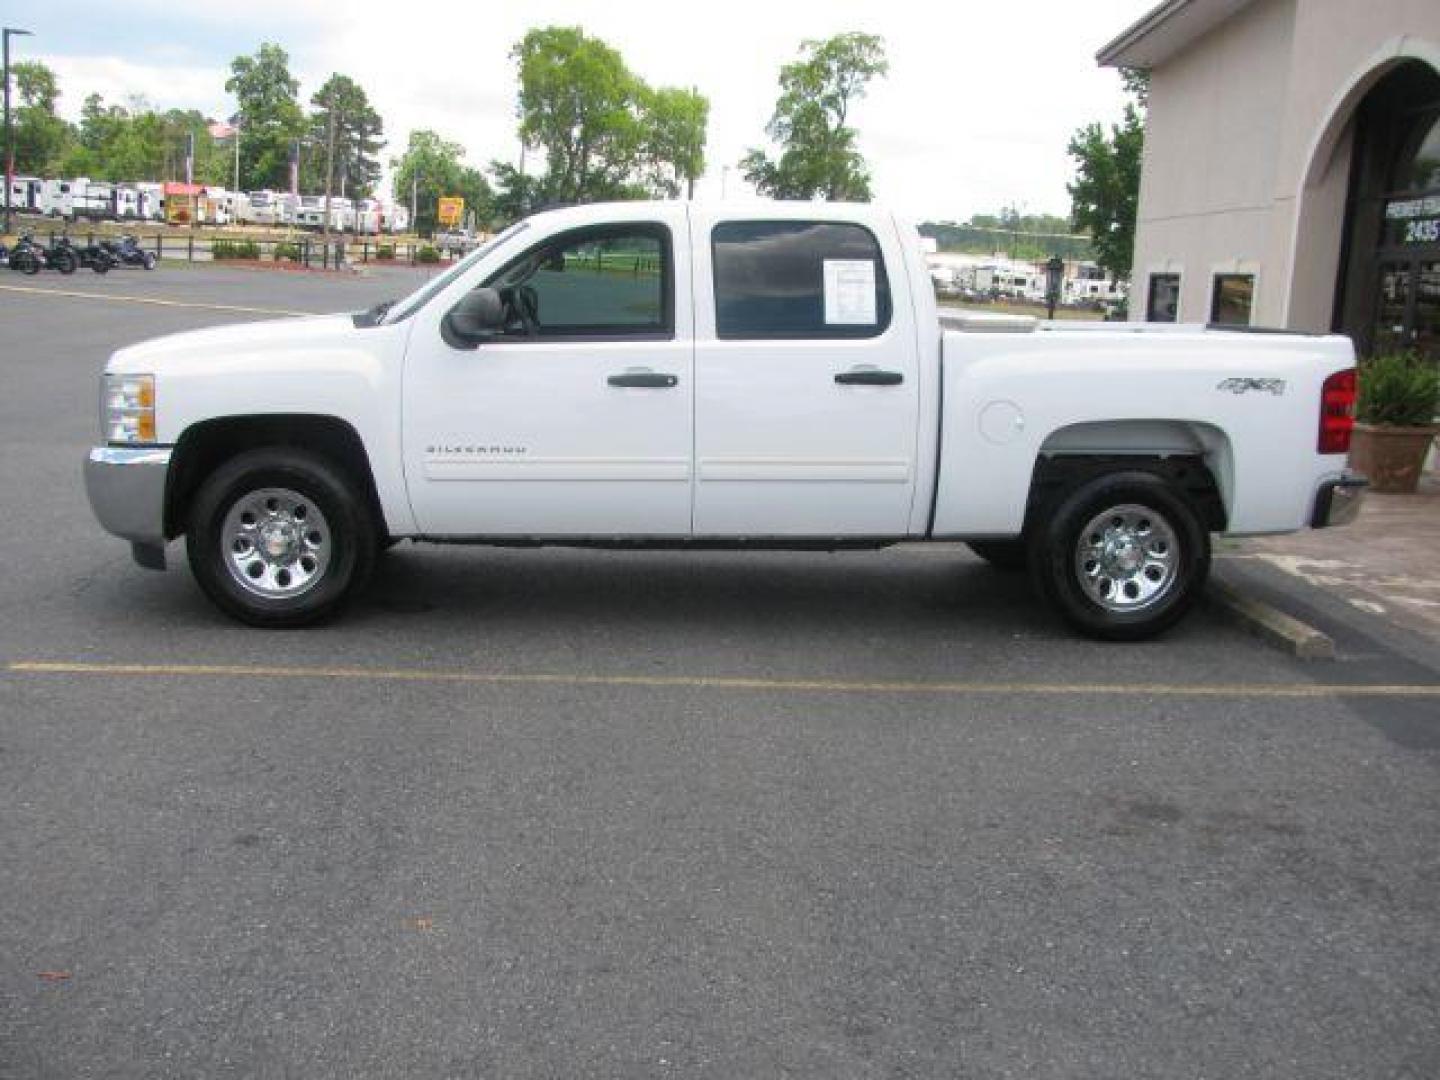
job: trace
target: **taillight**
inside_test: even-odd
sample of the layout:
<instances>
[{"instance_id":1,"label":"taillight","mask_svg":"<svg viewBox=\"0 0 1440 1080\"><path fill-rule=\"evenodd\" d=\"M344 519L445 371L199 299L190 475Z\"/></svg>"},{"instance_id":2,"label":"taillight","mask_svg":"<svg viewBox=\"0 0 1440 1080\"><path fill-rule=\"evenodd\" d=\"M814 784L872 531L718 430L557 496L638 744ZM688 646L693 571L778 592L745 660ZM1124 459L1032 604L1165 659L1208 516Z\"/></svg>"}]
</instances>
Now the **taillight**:
<instances>
[{"instance_id":1,"label":"taillight","mask_svg":"<svg viewBox=\"0 0 1440 1080\"><path fill-rule=\"evenodd\" d=\"M1357 394L1357 373L1353 368L1333 373L1323 383L1319 424L1318 452L1324 454L1348 453L1351 443Z\"/></svg>"}]
</instances>

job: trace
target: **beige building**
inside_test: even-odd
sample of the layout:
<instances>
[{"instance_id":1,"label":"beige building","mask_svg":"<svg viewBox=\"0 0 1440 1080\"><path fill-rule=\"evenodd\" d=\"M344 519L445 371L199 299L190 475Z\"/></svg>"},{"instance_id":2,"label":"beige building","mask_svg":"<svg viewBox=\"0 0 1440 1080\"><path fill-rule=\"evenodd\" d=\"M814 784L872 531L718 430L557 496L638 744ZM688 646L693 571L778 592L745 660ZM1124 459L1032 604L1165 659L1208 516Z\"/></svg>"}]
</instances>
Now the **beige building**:
<instances>
[{"instance_id":1,"label":"beige building","mask_svg":"<svg viewBox=\"0 0 1440 1080\"><path fill-rule=\"evenodd\" d=\"M1102 65L1150 70L1151 82L1133 274L1131 318L1229 322L1351 334L1364 352L1392 346L1417 347L1440 357L1440 0L1166 0L1099 52Z\"/></svg>"}]
</instances>

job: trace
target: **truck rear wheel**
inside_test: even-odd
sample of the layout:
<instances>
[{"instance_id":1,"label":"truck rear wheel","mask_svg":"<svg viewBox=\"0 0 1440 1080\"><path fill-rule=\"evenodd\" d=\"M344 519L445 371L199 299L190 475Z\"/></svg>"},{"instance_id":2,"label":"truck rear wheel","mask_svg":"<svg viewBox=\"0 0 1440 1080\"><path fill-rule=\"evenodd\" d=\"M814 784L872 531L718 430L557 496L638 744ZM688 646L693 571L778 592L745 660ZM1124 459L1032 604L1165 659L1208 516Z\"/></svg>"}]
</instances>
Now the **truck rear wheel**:
<instances>
[{"instance_id":1,"label":"truck rear wheel","mask_svg":"<svg viewBox=\"0 0 1440 1080\"><path fill-rule=\"evenodd\" d=\"M1031 568L1040 591L1070 625L1088 636L1108 640L1137 640L1157 635L1181 619L1196 599L1208 575L1210 556L1209 536L1187 499L1170 484L1151 472L1131 471L1103 475L1085 484L1066 497L1032 538Z\"/></svg>"},{"instance_id":2,"label":"truck rear wheel","mask_svg":"<svg viewBox=\"0 0 1440 1080\"><path fill-rule=\"evenodd\" d=\"M376 530L367 503L348 476L324 458L291 448L269 448L246 452L224 463L201 484L188 515L187 554L193 574L207 596L227 614L251 625L273 628L303 626L333 615L367 581L374 566Z\"/></svg>"}]
</instances>

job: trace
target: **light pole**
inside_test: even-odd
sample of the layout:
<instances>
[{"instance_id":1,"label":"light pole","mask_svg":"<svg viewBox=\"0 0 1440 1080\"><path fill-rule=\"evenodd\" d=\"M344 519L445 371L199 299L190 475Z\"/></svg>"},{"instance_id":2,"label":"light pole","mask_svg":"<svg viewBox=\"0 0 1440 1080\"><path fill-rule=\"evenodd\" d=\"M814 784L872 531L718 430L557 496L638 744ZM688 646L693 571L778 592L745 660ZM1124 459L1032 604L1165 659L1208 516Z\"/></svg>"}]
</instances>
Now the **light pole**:
<instances>
[{"instance_id":1,"label":"light pole","mask_svg":"<svg viewBox=\"0 0 1440 1080\"><path fill-rule=\"evenodd\" d=\"M1064 264L1059 255L1054 255L1044 264L1046 277L1045 301L1048 310L1047 319L1054 320L1056 307L1060 299L1063 283Z\"/></svg>"},{"instance_id":2,"label":"light pole","mask_svg":"<svg viewBox=\"0 0 1440 1080\"><path fill-rule=\"evenodd\" d=\"M240 147L241 131L243 124L243 114L238 110L233 119L234 163L234 191L238 194L240 190Z\"/></svg>"},{"instance_id":3,"label":"light pole","mask_svg":"<svg viewBox=\"0 0 1440 1080\"><path fill-rule=\"evenodd\" d=\"M3 96L5 147L4 231L7 236L10 232L12 223L12 209L11 204L14 170L14 148L11 109L10 56L10 37L15 36L32 36L32 31L6 27L0 35L3 39L3 71L4 89Z\"/></svg>"}]
</instances>

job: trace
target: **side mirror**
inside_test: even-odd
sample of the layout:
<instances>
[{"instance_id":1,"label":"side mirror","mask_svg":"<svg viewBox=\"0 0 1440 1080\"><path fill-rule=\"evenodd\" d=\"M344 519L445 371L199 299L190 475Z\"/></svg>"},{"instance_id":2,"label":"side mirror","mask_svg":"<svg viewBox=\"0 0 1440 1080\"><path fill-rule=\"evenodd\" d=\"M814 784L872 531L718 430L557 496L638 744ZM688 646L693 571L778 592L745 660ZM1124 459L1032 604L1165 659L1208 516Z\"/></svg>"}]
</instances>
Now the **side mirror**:
<instances>
[{"instance_id":1,"label":"side mirror","mask_svg":"<svg viewBox=\"0 0 1440 1080\"><path fill-rule=\"evenodd\" d=\"M501 333L504 328L504 306L497 291L491 288L477 288L469 293L444 316L441 325L442 336L446 343L457 349L473 349Z\"/></svg>"}]
</instances>

